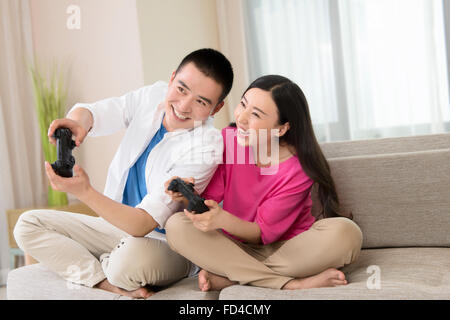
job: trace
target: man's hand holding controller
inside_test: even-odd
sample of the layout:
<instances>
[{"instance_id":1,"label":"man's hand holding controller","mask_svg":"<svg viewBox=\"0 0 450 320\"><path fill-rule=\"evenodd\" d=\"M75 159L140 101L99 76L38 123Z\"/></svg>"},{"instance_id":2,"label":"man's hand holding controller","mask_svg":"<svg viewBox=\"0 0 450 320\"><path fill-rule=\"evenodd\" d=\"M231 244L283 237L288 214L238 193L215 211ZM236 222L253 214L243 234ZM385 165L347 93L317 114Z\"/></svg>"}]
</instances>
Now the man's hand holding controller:
<instances>
[{"instance_id":1,"label":"man's hand holding controller","mask_svg":"<svg viewBox=\"0 0 450 320\"><path fill-rule=\"evenodd\" d=\"M70 129L72 133L75 138L75 143L77 147L82 143L87 135L88 131L76 121L68 118L62 119L57 119L52 122L49 127L48 131L48 135L50 143L56 146L56 140L54 136L55 130L62 127Z\"/></svg>"},{"instance_id":2,"label":"man's hand holding controller","mask_svg":"<svg viewBox=\"0 0 450 320\"><path fill-rule=\"evenodd\" d=\"M93 118L91 113L89 110L82 108L78 108L71 112L67 117L68 118L54 120L49 127L48 132L49 142L54 145L57 145L55 134L56 130L61 128L66 128L70 130L75 139L75 143L69 146L72 148L76 146L78 147L84 140L93 124ZM71 193L80 199L90 187L89 177L87 175L81 167L77 165L73 166L73 178L72 175L57 174L53 166L46 162L45 165L46 172L50 183L53 189L58 191ZM64 146L67 147L67 142ZM67 152L61 152L65 154ZM70 138L72 144L73 142Z\"/></svg>"},{"instance_id":3,"label":"man's hand holding controller","mask_svg":"<svg viewBox=\"0 0 450 320\"><path fill-rule=\"evenodd\" d=\"M54 137L55 130L60 127L69 128L75 138L75 143L77 147L82 143L93 125L93 117L91 113L88 109L82 108L77 108L69 113L66 118L54 120L50 125L48 131L48 135L50 143L56 146L56 140Z\"/></svg>"}]
</instances>

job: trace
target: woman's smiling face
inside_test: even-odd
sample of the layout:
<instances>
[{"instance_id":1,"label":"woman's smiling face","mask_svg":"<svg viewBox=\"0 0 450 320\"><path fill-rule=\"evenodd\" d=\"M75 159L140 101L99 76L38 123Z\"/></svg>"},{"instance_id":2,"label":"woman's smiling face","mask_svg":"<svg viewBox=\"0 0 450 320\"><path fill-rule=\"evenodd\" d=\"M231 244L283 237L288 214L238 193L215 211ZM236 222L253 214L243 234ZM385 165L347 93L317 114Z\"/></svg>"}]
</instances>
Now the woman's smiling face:
<instances>
[{"instance_id":1,"label":"woman's smiling face","mask_svg":"<svg viewBox=\"0 0 450 320\"><path fill-rule=\"evenodd\" d=\"M278 123L279 119L278 109L273 99L270 91L266 91L258 88L251 88L243 96L239 104L235 109L234 114L236 122L238 143L244 146L256 146L261 143L265 142L270 145L272 137L275 133L279 136L284 134L288 128L288 124L281 125Z\"/></svg>"}]
</instances>

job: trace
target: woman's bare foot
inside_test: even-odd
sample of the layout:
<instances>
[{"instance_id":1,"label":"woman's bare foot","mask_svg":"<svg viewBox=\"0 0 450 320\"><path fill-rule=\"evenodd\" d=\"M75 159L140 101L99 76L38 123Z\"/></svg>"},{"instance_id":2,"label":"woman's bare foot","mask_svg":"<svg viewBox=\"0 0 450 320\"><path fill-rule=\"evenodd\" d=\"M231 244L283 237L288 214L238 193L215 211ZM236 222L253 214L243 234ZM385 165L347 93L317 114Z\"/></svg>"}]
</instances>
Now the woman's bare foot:
<instances>
[{"instance_id":1,"label":"woman's bare foot","mask_svg":"<svg viewBox=\"0 0 450 320\"><path fill-rule=\"evenodd\" d=\"M219 291L222 289L232 285L237 284L237 282L232 281L225 277L220 276L202 269L199 273L198 278L199 289L204 292L209 291Z\"/></svg>"},{"instance_id":2,"label":"woman's bare foot","mask_svg":"<svg viewBox=\"0 0 450 320\"><path fill-rule=\"evenodd\" d=\"M134 298L141 298L145 299L149 297L154 294L154 292L144 287L142 287L136 290L132 291L127 291L113 285L106 279L96 285L95 288L97 288L111 292L121 294L119 295L128 296Z\"/></svg>"},{"instance_id":3,"label":"woman's bare foot","mask_svg":"<svg viewBox=\"0 0 450 320\"><path fill-rule=\"evenodd\" d=\"M334 268L330 268L316 275L305 278L297 278L290 281L286 283L282 289L285 290L306 289L311 288L328 287L332 287L342 285L346 285L347 281L343 272L338 270Z\"/></svg>"}]
</instances>

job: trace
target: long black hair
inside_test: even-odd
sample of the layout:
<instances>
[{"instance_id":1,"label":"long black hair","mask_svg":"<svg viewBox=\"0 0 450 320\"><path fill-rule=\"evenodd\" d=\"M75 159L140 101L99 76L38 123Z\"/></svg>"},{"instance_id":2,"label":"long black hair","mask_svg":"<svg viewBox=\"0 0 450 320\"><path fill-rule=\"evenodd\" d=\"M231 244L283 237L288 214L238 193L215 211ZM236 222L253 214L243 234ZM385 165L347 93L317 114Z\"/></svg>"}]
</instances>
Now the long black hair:
<instances>
[{"instance_id":1,"label":"long black hair","mask_svg":"<svg viewBox=\"0 0 450 320\"><path fill-rule=\"evenodd\" d=\"M321 216L325 218L330 217L342 216L353 219L353 215L351 213L343 215L339 211L339 202L334 182L331 174L329 165L318 143L314 133L307 100L303 92L298 85L285 77L277 75L267 75L259 78L252 82L243 95L250 89L255 88L270 92L273 100L277 106L279 115L278 124L282 125L289 121L289 129L284 135L280 137L280 144L284 143L295 148L297 156L304 171L318 186L318 196L322 206Z\"/></svg>"}]
</instances>

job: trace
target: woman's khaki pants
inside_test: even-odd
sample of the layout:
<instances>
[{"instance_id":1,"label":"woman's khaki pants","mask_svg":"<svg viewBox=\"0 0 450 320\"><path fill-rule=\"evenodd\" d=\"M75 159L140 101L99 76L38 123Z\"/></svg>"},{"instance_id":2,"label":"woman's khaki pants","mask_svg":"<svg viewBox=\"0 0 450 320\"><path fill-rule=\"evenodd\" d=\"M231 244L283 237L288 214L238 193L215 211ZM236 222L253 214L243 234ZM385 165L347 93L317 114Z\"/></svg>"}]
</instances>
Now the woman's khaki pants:
<instances>
[{"instance_id":1,"label":"woman's khaki pants","mask_svg":"<svg viewBox=\"0 0 450 320\"><path fill-rule=\"evenodd\" d=\"M75 283L92 287L107 278L110 283L118 287L131 291L146 285L165 286L186 277L189 272L191 263L180 255L172 251L165 241L144 237L137 238L133 237L109 223L102 218L67 212L51 210L32 210L21 215L14 230L14 236L20 248L66 280Z\"/></svg>"},{"instance_id":2,"label":"woman's khaki pants","mask_svg":"<svg viewBox=\"0 0 450 320\"><path fill-rule=\"evenodd\" d=\"M266 245L257 245L240 242L229 237L219 231L204 232L196 229L190 219L181 212L171 216L165 226L168 243L172 249L207 271L223 276L242 285L249 285L269 288L280 289L289 281L295 278L303 278L317 274L329 268L340 268L355 261L359 255L362 244L362 234L360 229L353 221L341 217L324 219L316 221L310 229L286 241L281 241Z\"/></svg>"}]
</instances>

